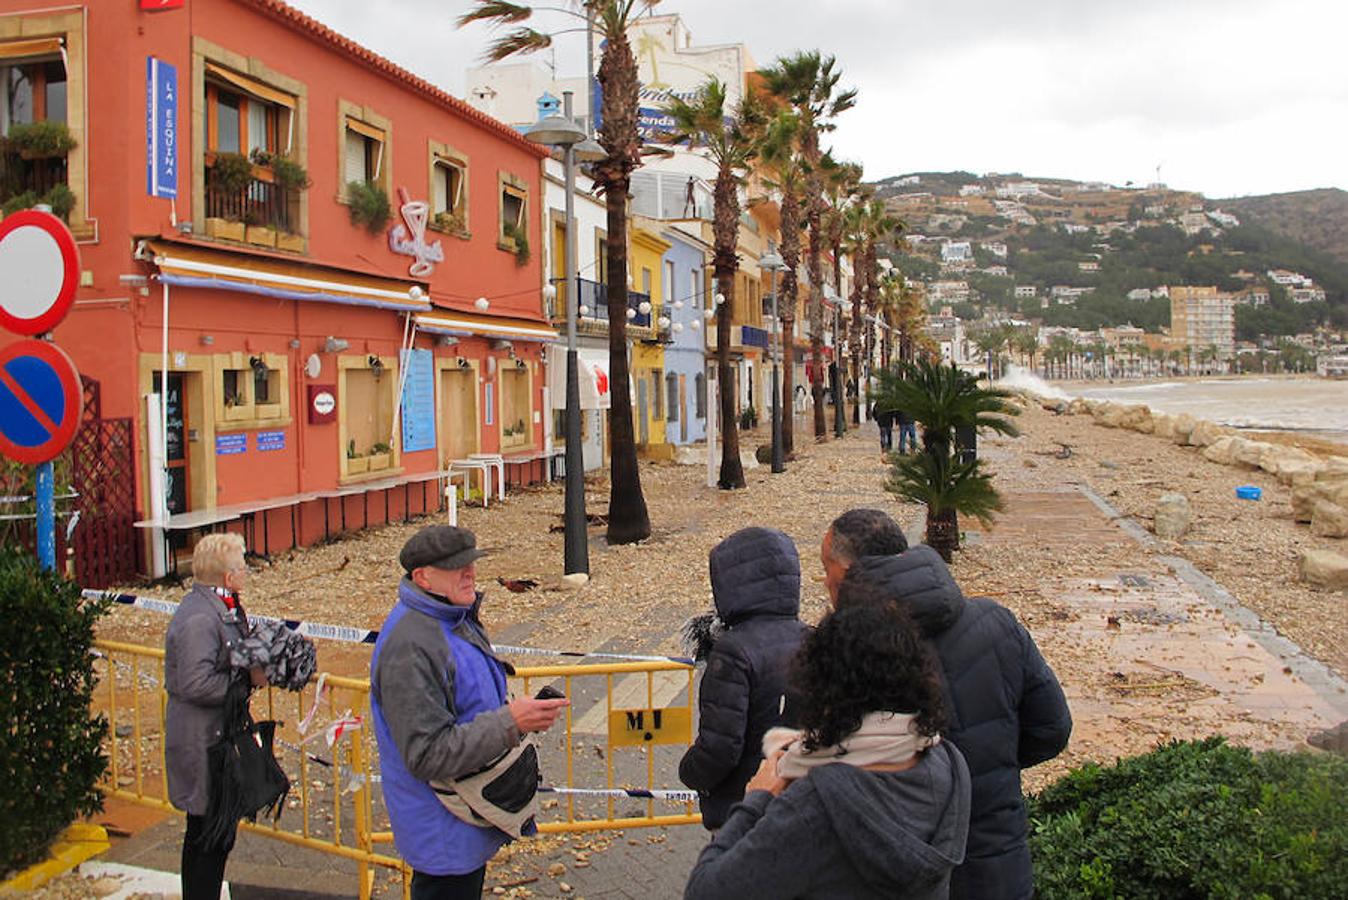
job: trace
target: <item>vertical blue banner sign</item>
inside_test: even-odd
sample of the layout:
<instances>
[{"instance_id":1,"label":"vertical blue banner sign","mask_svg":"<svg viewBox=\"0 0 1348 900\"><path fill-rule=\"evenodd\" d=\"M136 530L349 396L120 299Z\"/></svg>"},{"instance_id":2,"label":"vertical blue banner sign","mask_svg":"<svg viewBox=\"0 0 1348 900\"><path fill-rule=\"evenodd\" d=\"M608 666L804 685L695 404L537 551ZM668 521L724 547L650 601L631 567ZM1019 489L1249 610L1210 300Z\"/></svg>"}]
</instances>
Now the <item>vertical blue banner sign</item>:
<instances>
[{"instance_id":1,"label":"vertical blue banner sign","mask_svg":"<svg viewBox=\"0 0 1348 900\"><path fill-rule=\"evenodd\" d=\"M166 198L177 198L177 135L178 87L176 67L153 57L147 57L146 106L147 148L147 192L151 197Z\"/></svg>"},{"instance_id":2,"label":"vertical blue banner sign","mask_svg":"<svg viewBox=\"0 0 1348 900\"><path fill-rule=\"evenodd\" d=\"M411 452L432 449L436 446L434 366L432 350L415 349L402 352L401 364L405 367L405 379L401 405L402 452Z\"/></svg>"}]
</instances>

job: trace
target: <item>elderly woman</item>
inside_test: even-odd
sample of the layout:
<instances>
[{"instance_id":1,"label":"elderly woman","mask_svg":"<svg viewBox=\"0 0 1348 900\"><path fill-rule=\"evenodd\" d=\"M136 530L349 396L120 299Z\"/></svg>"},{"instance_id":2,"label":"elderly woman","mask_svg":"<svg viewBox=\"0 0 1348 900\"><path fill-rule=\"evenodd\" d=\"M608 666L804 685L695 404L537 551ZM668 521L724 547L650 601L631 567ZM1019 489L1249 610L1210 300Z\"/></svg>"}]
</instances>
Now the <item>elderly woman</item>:
<instances>
[{"instance_id":1,"label":"elderly woman","mask_svg":"<svg viewBox=\"0 0 1348 900\"><path fill-rule=\"evenodd\" d=\"M219 900L227 856L233 845L233 833L225 842L209 842L204 839L205 818L210 804L210 783L207 761L209 748L222 738L225 696L234 679L248 679L255 686L266 684L262 669L240 671L230 666L230 647L248 635L247 619L238 597L249 573L244 560L245 544L238 534L208 534L196 545L193 558L193 586L170 621L165 644L165 684L168 695L166 734L166 751L169 801L188 815L181 859L182 893L184 900Z\"/></svg>"},{"instance_id":2,"label":"elderly woman","mask_svg":"<svg viewBox=\"0 0 1348 900\"><path fill-rule=\"evenodd\" d=\"M686 886L685 898L761 897L766 898L943 898L948 895L951 870L962 861L969 822L970 786L967 767L958 750L938 737L942 719L941 691L933 663L915 627L892 602L848 607L829 614L805 641L791 676L802 730L773 729L764 738L765 759L722 829L702 853Z\"/></svg>"}]
</instances>

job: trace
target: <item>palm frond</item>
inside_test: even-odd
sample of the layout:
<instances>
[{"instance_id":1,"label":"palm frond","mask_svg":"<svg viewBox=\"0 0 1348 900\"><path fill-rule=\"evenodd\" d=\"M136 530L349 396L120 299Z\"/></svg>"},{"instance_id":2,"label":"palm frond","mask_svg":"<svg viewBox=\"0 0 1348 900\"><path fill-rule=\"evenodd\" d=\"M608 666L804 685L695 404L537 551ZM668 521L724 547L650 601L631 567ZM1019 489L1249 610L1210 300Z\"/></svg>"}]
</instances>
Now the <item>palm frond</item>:
<instances>
[{"instance_id":1,"label":"palm frond","mask_svg":"<svg viewBox=\"0 0 1348 900\"><path fill-rule=\"evenodd\" d=\"M518 28L490 42L482 57L489 62L499 62L515 54L534 52L552 46L552 36L531 28Z\"/></svg>"},{"instance_id":2,"label":"palm frond","mask_svg":"<svg viewBox=\"0 0 1348 900\"><path fill-rule=\"evenodd\" d=\"M986 526L1005 508L1004 499L994 487L991 474L983 470L983 460L960 462L952 452L924 452L908 455L892 454L890 473L884 489L906 500L926 505L932 515L952 509L961 515L973 516Z\"/></svg>"},{"instance_id":3,"label":"palm frond","mask_svg":"<svg viewBox=\"0 0 1348 900\"><path fill-rule=\"evenodd\" d=\"M513 24L527 20L533 12L531 7L499 0L479 0L478 4L457 19L457 26L462 27L475 22L484 21L499 25L506 24Z\"/></svg>"}]
</instances>

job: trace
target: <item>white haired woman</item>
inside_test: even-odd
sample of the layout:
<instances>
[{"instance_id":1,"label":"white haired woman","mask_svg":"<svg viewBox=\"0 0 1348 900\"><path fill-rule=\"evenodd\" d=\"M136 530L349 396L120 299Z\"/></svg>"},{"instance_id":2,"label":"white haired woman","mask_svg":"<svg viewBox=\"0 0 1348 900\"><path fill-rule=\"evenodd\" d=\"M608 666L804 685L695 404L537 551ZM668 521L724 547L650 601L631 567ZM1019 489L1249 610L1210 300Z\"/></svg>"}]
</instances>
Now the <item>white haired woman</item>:
<instances>
[{"instance_id":1,"label":"white haired woman","mask_svg":"<svg viewBox=\"0 0 1348 900\"><path fill-rule=\"evenodd\" d=\"M266 684L262 669L236 670L230 664L230 647L248 635L248 622L238 596L247 579L244 541L237 533L205 535L195 547L193 559L193 585L170 622L165 643L165 685L168 695L165 739L169 800L187 815L181 862L182 897L186 900L219 900L226 861L233 844L233 832L223 843L204 840L204 828L211 788L207 761L209 747L220 740L224 723L224 705L229 686L237 679L249 679L254 687Z\"/></svg>"}]
</instances>

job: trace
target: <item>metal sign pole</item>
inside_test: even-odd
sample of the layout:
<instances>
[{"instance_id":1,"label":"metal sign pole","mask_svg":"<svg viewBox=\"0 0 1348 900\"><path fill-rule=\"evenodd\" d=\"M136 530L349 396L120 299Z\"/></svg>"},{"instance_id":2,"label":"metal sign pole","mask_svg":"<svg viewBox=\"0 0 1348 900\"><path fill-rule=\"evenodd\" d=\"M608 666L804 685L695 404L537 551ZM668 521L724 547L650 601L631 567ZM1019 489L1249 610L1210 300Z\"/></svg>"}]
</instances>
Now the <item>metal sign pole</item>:
<instances>
[{"instance_id":1,"label":"metal sign pole","mask_svg":"<svg viewBox=\"0 0 1348 900\"><path fill-rule=\"evenodd\" d=\"M36 465L36 536L38 557L41 568L47 571L55 571L55 525L53 464L49 461Z\"/></svg>"}]
</instances>

